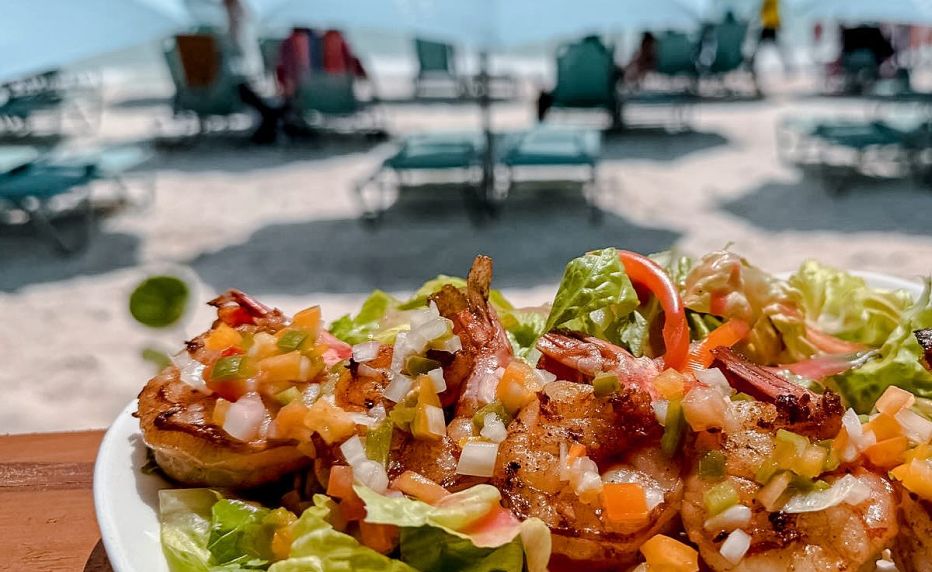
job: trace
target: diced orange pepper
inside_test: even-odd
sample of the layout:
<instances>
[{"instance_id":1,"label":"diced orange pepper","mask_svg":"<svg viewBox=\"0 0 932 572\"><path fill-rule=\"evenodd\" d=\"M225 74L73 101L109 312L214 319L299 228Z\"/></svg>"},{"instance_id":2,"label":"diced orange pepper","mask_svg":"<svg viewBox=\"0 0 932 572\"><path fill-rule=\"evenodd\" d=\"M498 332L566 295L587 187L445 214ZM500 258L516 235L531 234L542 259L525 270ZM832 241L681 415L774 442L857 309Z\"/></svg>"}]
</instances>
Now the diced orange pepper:
<instances>
[{"instance_id":1,"label":"diced orange pepper","mask_svg":"<svg viewBox=\"0 0 932 572\"><path fill-rule=\"evenodd\" d=\"M289 558L291 545L293 541L293 533L290 526L277 528L273 535L271 543L271 549L273 554L277 560L283 560Z\"/></svg>"},{"instance_id":2,"label":"diced orange pepper","mask_svg":"<svg viewBox=\"0 0 932 572\"><path fill-rule=\"evenodd\" d=\"M927 500L932 500L932 462L927 460L913 459L908 466L908 471L903 477L902 481L904 486L909 490Z\"/></svg>"},{"instance_id":3,"label":"diced orange pepper","mask_svg":"<svg viewBox=\"0 0 932 572\"><path fill-rule=\"evenodd\" d=\"M359 497L355 495L351 498L342 499L338 505L343 519L347 521L360 521L365 518L367 514L364 503Z\"/></svg>"},{"instance_id":4,"label":"diced orange pepper","mask_svg":"<svg viewBox=\"0 0 932 572\"><path fill-rule=\"evenodd\" d=\"M343 441L355 433L355 421L346 411L331 404L325 399L318 399L309 409L304 419L305 426L312 431L317 432L328 445Z\"/></svg>"},{"instance_id":5,"label":"diced orange pepper","mask_svg":"<svg viewBox=\"0 0 932 572\"><path fill-rule=\"evenodd\" d=\"M319 332L321 323L321 310L319 306L312 306L295 314L292 320L292 326L303 329L316 338Z\"/></svg>"},{"instance_id":6,"label":"diced orange pepper","mask_svg":"<svg viewBox=\"0 0 932 572\"><path fill-rule=\"evenodd\" d=\"M273 382L279 382L296 381L300 382L309 381L318 375L323 369L323 361L319 359L312 359L302 355L299 351L293 351L285 354L264 358L257 364L266 381Z\"/></svg>"},{"instance_id":7,"label":"diced orange pepper","mask_svg":"<svg viewBox=\"0 0 932 572\"><path fill-rule=\"evenodd\" d=\"M326 492L329 496L340 499L349 498L357 495L353 489L354 478L352 467L345 465L336 465L330 468Z\"/></svg>"},{"instance_id":8,"label":"diced orange pepper","mask_svg":"<svg viewBox=\"0 0 932 572\"><path fill-rule=\"evenodd\" d=\"M221 426L224 424L227 412L231 404L231 402L221 397L215 403L212 415L212 421L214 425Z\"/></svg>"},{"instance_id":9,"label":"diced orange pepper","mask_svg":"<svg viewBox=\"0 0 932 572\"><path fill-rule=\"evenodd\" d=\"M275 430L274 431L275 438L282 439L293 439L301 441L309 441L311 436L310 430L305 426L304 421L309 409L299 400L295 400L280 409L273 422Z\"/></svg>"},{"instance_id":10,"label":"diced orange pepper","mask_svg":"<svg viewBox=\"0 0 932 572\"><path fill-rule=\"evenodd\" d=\"M397 526L384 524L375 524L366 522L362 519L359 523L360 535L360 540L362 544L382 554L387 554L393 551L398 544L400 534Z\"/></svg>"},{"instance_id":11,"label":"diced orange pepper","mask_svg":"<svg viewBox=\"0 0 932 572\"><path fill-rule=\"evenodd\" d=\"M880 441L869 447L863 452L871 463L878 467L886 469L890 469L904 462L904 457L908 444L906 436L898 436Z\"/></svg>"},{"instance_id":12,"label":"diced orange pepper","mask_svg":"<svg viewBox=\"0 0 932 572\"><path fill-rule=\"evenodd\" d=\"M654 378L653 383L659 394L666 400L682 399L685 394L685 377L676 370L668 368L656 377Z\"/></svg>"},{"instance_id":13,"label":"diced orange pepper","mask_svg":"<svg viewBox=\"0 0 932 572\"><path fill-rule=\"evenodd\" d=\"M567 458L571 460L571 459L580 458L586 456L587 452L587 448L583 445L579 443L574 443L569 447Z\"/></svg>"},{"instance_id":14,"label":"diced orange pepper","mask_svg":"<svg viewBox=\"0 0 932 572\"><path fill-rule=\"evenodd\" d=\"M505 370L497 387L496 394L497 399L501 402L509 413L513 414L535 399L535 393L529 390L526 385L527 375L534 375L530 367L519 360L513 360Z\"/></svg>"},{"instance_id":15,"label":"diced orange pepper","mask_svg":"<svg viewBox=\"0 0 932 572\"><path fill-rule=\"evenodd\" d=\"M702 369L707 368L714 362L713 350L722 347L732 347L744 338L750 330L750 326L745 322L739 319L732 319L710 332L708 336L692 349L689 354L689 365L695 369Z\"/></svg>"},{"instance_id":16,"label":"diced orange pepper","mask_svg":"<svg viewBox=\"0 0 932 572\"><path fill-rule=\"evenodd\" d=\"M412 471L405 471L392 482L391 487L395 489L429 504L435 504L450 494L448 490L419 473Z\"/></svg>"},{"instance_id":17,"label":"diced orange pepper","mask_svg":"<svg viewBox=\"0 0 932 572\"><path fill-rule=\"evenodd\" d=\"M237 331L225 323L222 323L208 333L203 343L207 349L215 351L221 351L233 346L237 346L242 343L242 335Z\"/></svg>"},{"instance_id":18,"label":"diced orange pepper","mask_svg":"<svg viewBox=\"0 0 932 572\"><path fill-rule=\"evenodd\" d=\"M422 375L417 378L418 384L418 404L429 405L437 407L441 407L441 403L432 380L426 375Z\"/></svg>"},{"instance_id":19,"label":"diced orange pepper","mask_svg":"<svg viewBox=\"0 0 932 572\"><path fill-rule=\"evenodd\" d=\"M882 441L903 435L902 428L897 420L891 415L884 413L880 413L874 417L871 421L864 425L864 430L870 430L875 434L877 441Z\"/></svg>"},{"instance_id":20,"label":"diced orange pepper","mask_svg":"<svg viewBox=\"0 0 932 572\"><path fill-rule=\"evenodd\" d=\"M665 572L695 572L699 571L698 552L692 548L667 536L657 534L642 544L639 550L644 556L650 570L661 570Z\"/></svg>"},{"instance_id":21,"label":"diced orange pepper","mask_svg":"<svg viewBox=\"0 0 932 572\"><path fill-rule=\"evenodd\" d=\"M895 386L889 386L877 401L876 406L877 410L890 416L894 416L902 410L911 407L915 402L915 397L912 393Z\"/></svg>"},{"instance_id":22,"label":"diced orange pepper","mask_svg":"<svg viewBox=\"0 0 932 572\"><path fill-rule=\"evenodd\" d=\"M604 515L609 521L620 524L637 525L647 521L649 513L647 505L646 494L643 486L637 483L607 483L603 485L602 496Z\"/></svg>"}]
</instances>

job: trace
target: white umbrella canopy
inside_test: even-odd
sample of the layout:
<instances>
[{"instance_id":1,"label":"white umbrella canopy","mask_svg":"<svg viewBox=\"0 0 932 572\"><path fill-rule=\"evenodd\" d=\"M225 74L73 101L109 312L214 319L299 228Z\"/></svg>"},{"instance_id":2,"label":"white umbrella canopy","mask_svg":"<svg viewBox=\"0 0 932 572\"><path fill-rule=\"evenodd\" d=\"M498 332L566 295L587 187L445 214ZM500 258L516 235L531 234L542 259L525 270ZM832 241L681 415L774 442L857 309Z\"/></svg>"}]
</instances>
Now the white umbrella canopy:
<instances>
[{"instance_id":1,"label":"white umbrella canopy","mask_svg":"<svg viewBox=\"0 0 932 572\"><path fill-rule=\"evenodd\" d=\"M814 0L807 2L799 2L792 5L793 13L796 18L812 21L832 21L846 24L877 23L924 25L932 25L932 0Z\"/></svg>"},{"instance_id":2,"label":"white umbrella canopy","mask_svg":"<svg viewBox=\"0 0 932 572\"><path fill-rule=\"evenodd\" d=\"M700 21L699 3L694 0L510 0L253 0L262 23L271 27L289 27L295 25L307 25L376 30L412 34L464 44L483 51L494 50L556 38L591 33L646 29L696 29Z\"/></svg>"},{"instance_id":3,"label":"white umbrella canopy","mask_svg":"<svg viewBox=\"0 0 932 572\"><path fill-rule=\"evenodd\" d=\"M180 0L0 0L0 82L14 80L69 64L78 60L140 44L169 35L188 24L188 15Z\"/></svg>"}]
</instances>

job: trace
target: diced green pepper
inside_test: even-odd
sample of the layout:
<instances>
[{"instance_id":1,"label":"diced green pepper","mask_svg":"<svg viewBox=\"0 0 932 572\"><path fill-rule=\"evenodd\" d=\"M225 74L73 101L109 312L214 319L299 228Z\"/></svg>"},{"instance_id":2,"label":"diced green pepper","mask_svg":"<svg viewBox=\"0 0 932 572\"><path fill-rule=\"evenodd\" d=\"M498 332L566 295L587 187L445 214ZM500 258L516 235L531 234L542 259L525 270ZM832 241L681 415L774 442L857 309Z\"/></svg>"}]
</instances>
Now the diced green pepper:
<instances>
[{"instance_id":1,"label":"diced green pepper","mask_svg":"<svg viewBox=\"0 0 932 572\"><path fill-rule=\"evenodd\" d=\"M771 458L763 462L757 469L755 477L755 481L762 485L766 485L777 471L779 467L776 461Z\"/></svg>"},{"instance_id":2,"label":"diced green pepper","mask_svg":"<svg viewBox=\"0 0 932 572\"><path fill-rule=\"evenodd\" d=\"M416 404L399 403L388 413L388 418L392 423L395 426L404 431L410 431L410 425L413 421L416 413Z\"/></svg>"},{"instance_id":3,"label":"diced green pepper","mask_svg":"<svg viewBox=\"0 0 932 572\"><path fill-rule=\"evenodd\" d=\"M476 432L480 431L484 428L485 416L489 413L495 414L502 422L506 427L510 424L513 418L507 411L501 401L495 401L480 408L473 416L473 425Z\"/></svg>"},{"instance_id":4,"label":"diced green pepper","mask_svg":"<svg viewBox=\"0 0 932 572\"><path fill-rule=\"evenodd\" d=\"M739 392L731 396L731 401L749 401L751 402L756 401L755 398L748 394L743 392Z\"/></svg>"},{"instance_id":5,"label":"diced green pepper","mask_svg":"<svg viewBox=\"0 0 932 572\"><path fill-rule=\"evenodd\" d=\"M828 453L823 467L824 471L835 471L840 465L840 460L834 448L834 442L831 438L826 440L820 441L819 440L818 445L827 449Z\"/></svg>"},{"instance_id":6,"label":"diced green pepper","mask_svg":"<svg viewBox=\"0 0 932 572\"><path fill-rule=\"evenodd\" d=\"M428 372L441 367L440 362L432 359L417 355L410 355L405 361L404 369L409 376L415 376L428 373Z\"/></svg>"},{"instance_id":7,"label":"diced green pepper","mask_svg":"<svg viewBox=\"0 0 932 572\"><path fill-rule=\"evenodd\" d=\"M730 481L725 481L714 486L707 490L703 498L705 506L709 515L714 516L733 506L738 503L739 499L738 493Z\"/></svg>"},{"instance_id":8,"label":"diced green pepper","mask_svg":"<svg viewBox=\"0 0 932 572\"><path fill-rule=\"evenodd\" d=\"M211 378L216 380L233 379L240 377L242 365L244 360L244 356L237 355L218 358L212 369Z\"/></svg>"},{"instance_id":9,"label":"diced green pepper","mask_svg":"<svg viewBox=\"0 0 932 572\"><path fill-rule=\"evenodd\" d=\"M285 353L298 350L308 337L308 333L300 330L287 330L279 339L277 343L278 348Z\"/></svg>"},{"instance_id":10,"label":"diced green pepper","mask_svg":"<svg viewBox=\"0 0 932 572\"><path fill-rule=\"evenodd\" d=\"M394 426L390 420L386 419L367 432L365 444L366 456L370 459L378 462L385 466L387 465L389 456L390 449Z\"/></svg>"},{"instance_id":11,"label":"diced green pepper","mask_svg":"<svg viewBox=\"0 0 932 572\"><path fill-rule=\"evenodd\" d=\"M616 374L608 372L602 372L595 376L592 382L594 393L596 397L604 397L616 392L620 389L620 384Z\"/></svg>"},{"instance_id":12,"label":"diced green pepper","mask_svg":"<svg viewBox=\"0 0 932 572\"><path fill-rule=\"evenodd\" d=\"M671 400L668 405L665 421L665 429L661 441L662 451L670 458L677 452L682 436L686 424L681 402L680 400Z\"/></svg>"},{"instance_id":13,"label":"diced green pepper","mask_svg":"<svg viewBox=\"0 0 932 572\"><path fill-rule=\"evenodd\" d=\"M725 455L720 451L714 450L706 452L700 460L699 467L699 477L708 480L715 480L724 476L725 472Z\"/></svg>"},{"instance_id":14,"label":"diced green pepper","mask_svg":"<svg viewBox=\"0 0 932 572\"><path fill-rule=\"evenodd\" d=\"M275 395L276 401L283 406L290 404L293 401L302 399L302 393L297 388L292 386L287 389L280 392Z\"/></svg>"}]
</instances>

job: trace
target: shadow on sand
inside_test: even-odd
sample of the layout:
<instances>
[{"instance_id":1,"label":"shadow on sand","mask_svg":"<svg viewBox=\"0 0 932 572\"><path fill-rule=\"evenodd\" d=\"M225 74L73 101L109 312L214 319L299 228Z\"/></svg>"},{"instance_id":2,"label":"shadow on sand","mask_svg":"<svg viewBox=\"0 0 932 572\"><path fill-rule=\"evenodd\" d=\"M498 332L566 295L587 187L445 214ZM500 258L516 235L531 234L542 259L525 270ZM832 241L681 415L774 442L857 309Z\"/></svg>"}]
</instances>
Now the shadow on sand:
<instances>
[{"instance_id":1,"label":"shadow on sand","mask_svg":"<svg viewBox=\"0 0 932 572\"><path fill-rule=\"evenodd\" d=\"M712 132L690 131L671 133L662 128L646 127L633 127L627 130L606 132L603 143L602 156L603 160L674 160L684 156L727 144L729 140L721 134Z\"/></svg>"},{"instance_id":2,"label":"shadow on sand","mask_svg":"<svg viewBox=\"0 0 932 572\"><path fill-rule=\"evenodd\" d=\"M50 242L38 236L28 227L0 227L0 292L11 292L28 285L58 281L85 275L95 275L133 266L138 263L139 237L122 233L112 233L95 229L85 250L73 255L65 256L56 252ZM79 224L69 220L66 224Z\"/></svg>"},{"instance_id":3,"label":"shadow on sand","mask_svg":"<svg viewBox=\"0 0 932 572\"><path fill-rule=\"evenodd\" d=\"M906 181L871 179L870 184L861 184L851 187L844 195L830 195L816 178L803 178L792 184L770 182L752 190L748 194L722 204L722 209L747 220L761 228L772 231L790 230L801 231L867 232L874 231L908 234L932 235L932 227L929 223L929 214L932 210L932 193Z\"/></svg>"},{"instance_id":4,"label":"shadow on sand","mask_svg":"<svg viewBox=\"0 0 932 572\"><path fill-rule=\"evenodd\" d=\"M411 290L438 273L464 275L476 254L488 254L495 259L497 272L495 282L498 287L530 287L559 280L566 262L587 250L612 245L644 252L658 251L670 247L679 236L674 232L637 226L608 212L600 225L590 225L586 206L577 194L528 194L511 197L497 220L478 227L471 225L457 193L439 196L403 195L376 230L368 229L355 220L322 220L270 225L258 230L245 242L199 256L190 264L203 280L217 289L236 287L254 294L303 294L316 291L340 293L366 293L374 289Z\"/></svg>"}]
</instances>

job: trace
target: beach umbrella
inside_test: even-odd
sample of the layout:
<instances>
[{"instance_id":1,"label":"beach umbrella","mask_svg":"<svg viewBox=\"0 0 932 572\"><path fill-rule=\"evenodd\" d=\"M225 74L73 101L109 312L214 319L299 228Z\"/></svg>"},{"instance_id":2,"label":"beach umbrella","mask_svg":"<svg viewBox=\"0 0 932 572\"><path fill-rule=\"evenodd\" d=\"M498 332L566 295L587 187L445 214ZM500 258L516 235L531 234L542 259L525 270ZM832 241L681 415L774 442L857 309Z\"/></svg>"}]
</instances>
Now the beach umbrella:
<instances>
[{"instance_id":1,"label":"beach umbrella","mask_svg":"<svg viewBox=\"0 0 932 572\"><path fill-rule=\"evenodd\" d=\"M61 67L82 59L129 47L165 37L184 27L189 21L182 0L0 0L0 82L13 80Z\"/></svg>"},{"instance_id":2,"label":"beach umbrella","mask_svg":"<svg viewBox=\"0 0 932 572\"><path fill-rule=\"evenodd\" d=\"M932 25L932 0L813 0L809 2L799 2L792 5L795 18L811 21L831 21L846 24L881 23L912 25Z\"/></svg>"},{"instance_id":3,"label":"beach umbrella","mask_svg":"<svg viewBox=\"0 0 932 572\"><path fill-rule=\"evenodd\" d=\"M559 38L597 33L612 33L629 30L699 29L700 23L700 8L702 0L360 0L252 0L263 24L272 27L306 26L381 31L411 35L466 45L479 51L482 117L487 144L484 165L484 187L490 189L492 172L493 142L488 84L488 53L500 49Z\"/></svg>"}]
</instances>

